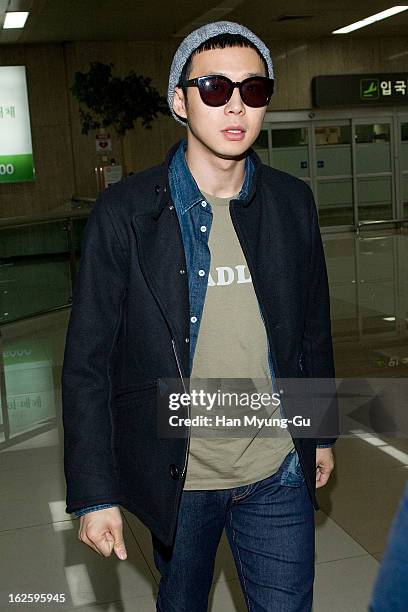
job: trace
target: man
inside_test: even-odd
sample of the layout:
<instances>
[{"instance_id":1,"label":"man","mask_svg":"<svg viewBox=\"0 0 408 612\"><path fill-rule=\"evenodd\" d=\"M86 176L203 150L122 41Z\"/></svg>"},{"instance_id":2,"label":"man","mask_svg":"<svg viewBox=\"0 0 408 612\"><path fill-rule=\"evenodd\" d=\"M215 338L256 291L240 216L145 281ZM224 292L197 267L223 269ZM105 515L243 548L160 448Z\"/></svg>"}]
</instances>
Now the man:
<instances>
[{"instance_id":1,"label":"man","mask_svg":"<svg viewBox=\"0 0 408 612\"><path fill-rule=\"evenodd\" d=\"M172 147L163 164L138 173L103 191L88 220L67 335L62 382L68 511L81 516L79 538L104 557L114 550L119 558L126 558L119 504L136 514L151 531L155 562L162 576L157 601L158 611L203 612L207 609L216 552L224 526L231 546L248 609L278 611L311 610L314 574L314 510L319 509L314 489L326 484L335 464L331 447L337 437L296 437L283 428L279 435L230 438L195 438L187 426L180 437L159 437L157 428L159 379L176 379L187 392L190 379L266 379L272 381L307 377L333 380L334 374L326 269L313 194L303 181L264 165L251 147L259 134L273 87L273 67L268 49L254 33L239 24L224 21L205 25L187 36L176 51L170 71L168 99L173 117L187 127L187 138Z\"/></svg>"},{"instance_id":2,"label":"man","mask_svg":"<svg viewBox=\"0 0 408 612\"><path fill-rule=\"evenodd\" d=\"M369 612L405 612L408 608L408 484L406 484L395 515L390 528L385 548L378 571L368 608Z\"/></svg>"}]
</instances>

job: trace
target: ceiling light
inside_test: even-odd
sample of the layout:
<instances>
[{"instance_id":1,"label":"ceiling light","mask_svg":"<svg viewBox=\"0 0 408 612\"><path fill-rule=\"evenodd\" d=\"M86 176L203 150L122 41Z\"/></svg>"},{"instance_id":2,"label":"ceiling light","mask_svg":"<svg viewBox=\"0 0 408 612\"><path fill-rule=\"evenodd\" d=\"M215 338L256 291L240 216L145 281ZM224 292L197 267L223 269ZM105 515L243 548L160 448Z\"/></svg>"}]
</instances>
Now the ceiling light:
<instances>
[{"instance_id":1,"label":"ceiling light","mask_svg":"<svg viewBox=\"0 0 408 612\"><path fill-rule=\"evenodd\" d=\"M375 22L389 17L404 11L408 9L408 6L397 5L386 10L380 12L364 19L337 30L333 31L332 34L345 34L353 31L367 26Z\"/></svg>"},{"instance_id":2,"label":"ceiling light","mask_svg":"<svg viewBox=\"0 0 408 612\"><path fill-rule=\"evenodd\" d=\"M27 19L29 12L7 12L5 15L4 26L3 24L3 29L16 29L23 28Z\"/></svg>"}]
</instances>

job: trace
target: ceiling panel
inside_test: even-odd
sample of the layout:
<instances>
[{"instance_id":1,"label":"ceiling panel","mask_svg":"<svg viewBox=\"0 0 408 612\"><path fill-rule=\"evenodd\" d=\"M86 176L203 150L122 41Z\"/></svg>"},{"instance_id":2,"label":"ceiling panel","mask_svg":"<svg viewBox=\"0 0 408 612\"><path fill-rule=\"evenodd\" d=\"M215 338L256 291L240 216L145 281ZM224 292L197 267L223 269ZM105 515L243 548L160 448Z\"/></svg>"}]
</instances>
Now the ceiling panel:
<instances>
[{"instance_id":1,"label":"ceiling panel","mask_svg":"<svg viewBox=\"0 0 408 612\"><path fill-rule=\"evenodd\" d=\"M243 23L267 40L308 39L331 36L331 31L390 7L390 2L354 0L344 0L340 3L317 0L309 2L301 0L288 0L284 2L273 2L266 0L202 0L198 3L187 0L172 2L165 0L152 0L148 3L140 0L118 0L114 2L103 0L30 0L31 10L26 26L23 30L0 30L0 44L21 43L35 43L90 40L162 40L174 37L182 37L202 23L219 19L226 19ZM408 11L345 36L363 37L370 36L376 37L406 35L408 31ZM4 12L7 2L0 0L0 28L3 21Z\"/></svg>"}]
</instances>

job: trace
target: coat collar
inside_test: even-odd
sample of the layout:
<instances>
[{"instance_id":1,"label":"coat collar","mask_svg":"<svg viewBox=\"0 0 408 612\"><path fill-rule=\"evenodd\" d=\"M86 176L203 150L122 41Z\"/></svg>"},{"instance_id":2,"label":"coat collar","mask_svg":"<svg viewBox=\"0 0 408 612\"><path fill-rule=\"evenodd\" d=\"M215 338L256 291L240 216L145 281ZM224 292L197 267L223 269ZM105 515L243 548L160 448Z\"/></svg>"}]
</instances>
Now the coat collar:
<instances>
[{"instance_id":1,"label":"coat collar","mask_svg":"<svg viewBox=\"0 0 408 612\"><path fill-rule=\"evenodd\" d=\"M172 159L179 147L183 139L175 143L169 150L164 161L160 166L159 176L159 180L154 188L157 195L157 200L155 204L155 211L153 215L154 220L158 220L162 211L168 204L171 198L171 193L169 181L169 169ZM248 150L247 154L251 156L251 160L254 165L254 171L249 191L247 196L239 200L242 206L246 207L250 205L255 195L259 179L263 164L260 158L251 146Z\"/></svg>"}]
</instances>

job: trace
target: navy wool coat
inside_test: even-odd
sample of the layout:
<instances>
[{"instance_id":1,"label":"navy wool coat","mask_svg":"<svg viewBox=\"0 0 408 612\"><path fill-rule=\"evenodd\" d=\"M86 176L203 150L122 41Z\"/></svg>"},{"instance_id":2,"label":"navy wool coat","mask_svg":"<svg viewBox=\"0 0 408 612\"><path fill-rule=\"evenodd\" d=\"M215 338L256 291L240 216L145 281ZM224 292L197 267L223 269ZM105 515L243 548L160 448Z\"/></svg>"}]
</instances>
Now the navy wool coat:
<instances>
[{"instance_id":1,"label":"navy wool coat","mask_svg":"<svg viewBox=\"0 0 408 612\"><path fill-rule=\"evenodd\" d=\"M67 487L66 512L70 513L82 507L106 503L117 503L136 515L166 546L173 542L188 453L189 431L186 427L182 437L158 437L156 396L159 378L173 378L184 384L189 375L189 334L190 318L187 274L179 274L187 268L179 223L171 198L168 176L169 162L180 143L176 143L169 151L163 163L130 176L102 192L95 204L86 225L66 339L62 376L62 396L64 439L64 469ZM249 149L255 168L251 188L247 198L230 202L230 213L245 256L262 312L272 353L275 375L281 380L296 378L321 378L333 382L334 372L327 274L313 193L302 180L263 164L254 150ZM320 509L316 497L316 444L333 443L337 437L296 437L291 433L314 509Z\"/></svg>"}]
</instances>

